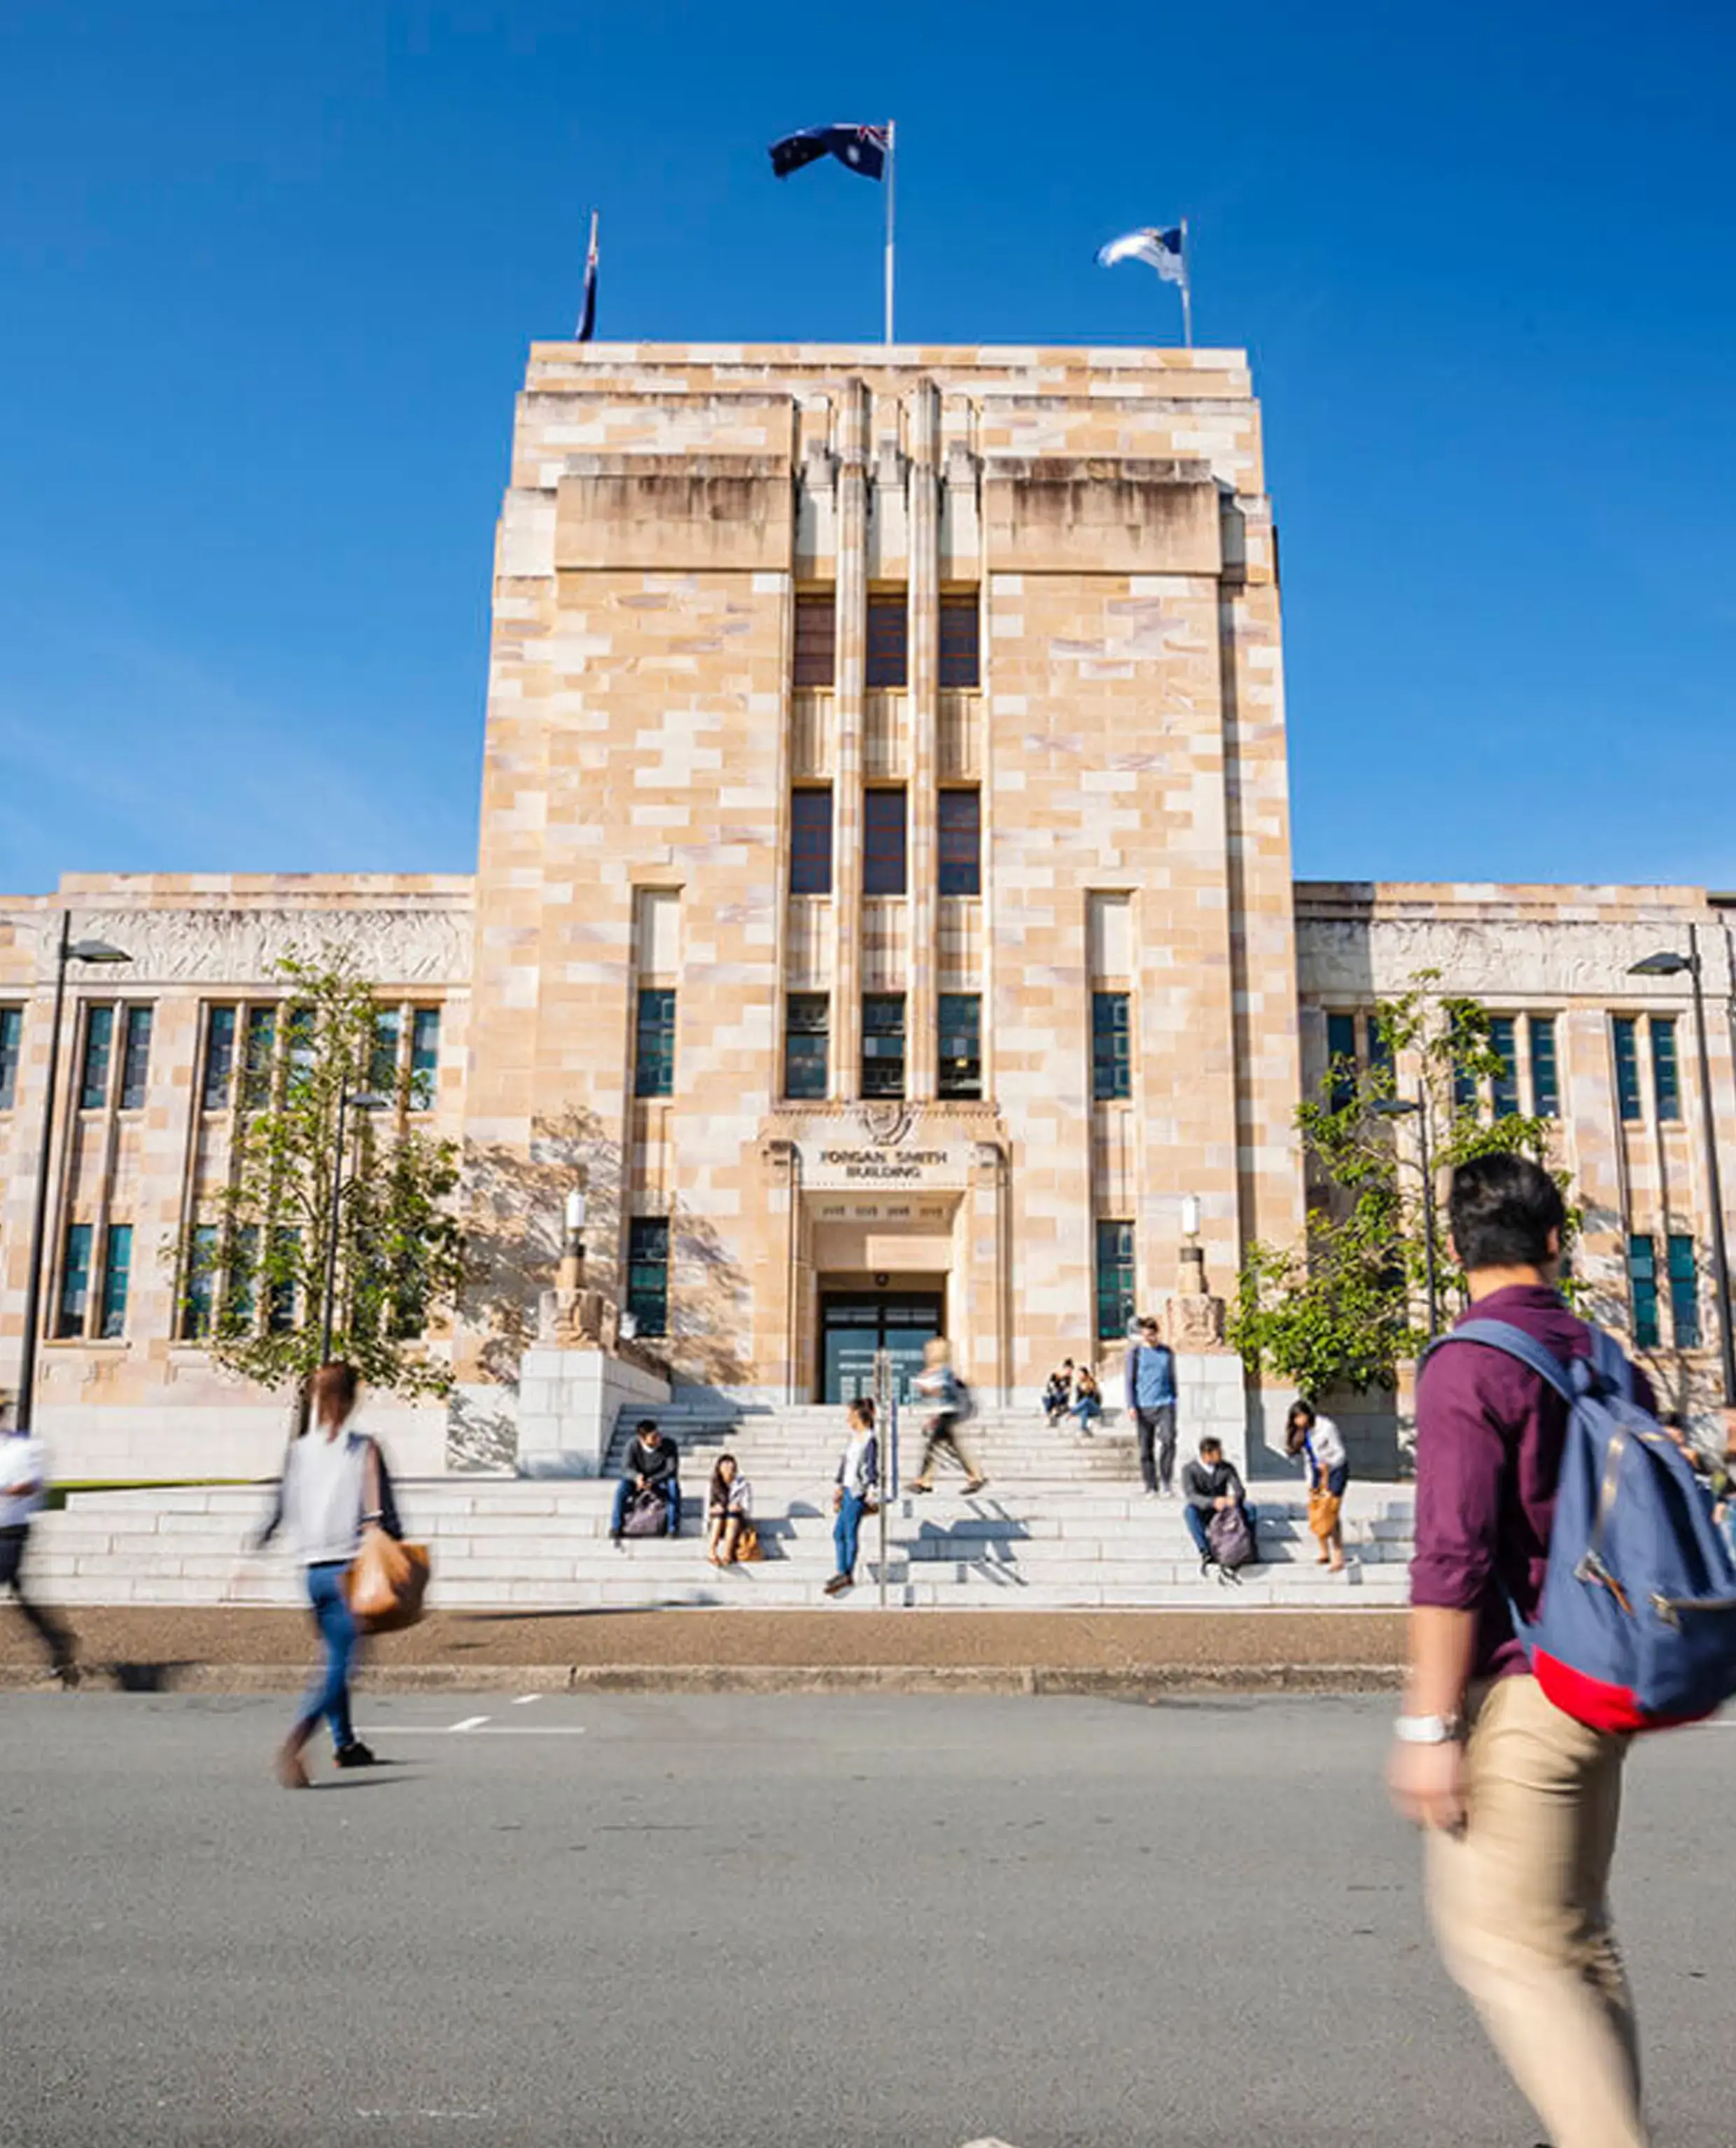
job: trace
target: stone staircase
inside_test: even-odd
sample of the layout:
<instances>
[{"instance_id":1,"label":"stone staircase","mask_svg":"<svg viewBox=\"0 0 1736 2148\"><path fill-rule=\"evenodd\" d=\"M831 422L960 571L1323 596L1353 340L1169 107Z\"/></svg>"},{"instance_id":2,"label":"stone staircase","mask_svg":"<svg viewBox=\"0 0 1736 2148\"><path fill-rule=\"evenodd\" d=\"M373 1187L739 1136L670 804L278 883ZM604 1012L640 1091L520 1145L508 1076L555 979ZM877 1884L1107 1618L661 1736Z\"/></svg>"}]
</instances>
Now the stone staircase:
<instances>
[{"instance_id":1,"label":"stone staircase","mask_svg":"<svg viewBox=\"0 0 1736 2148\"><path fill-rule=\"evenodd\" d=\"M966 1429L991 1480L981 1495L966 1499L960 1475L948 1468L928 1498L901 1493L886 1508L888 1603L926 1608L1214 1607L1385 1608L1404 1602L1412 1517L1408 1491L1392 1486L1353 1484L1346 1512L1351 1571L1334 1577L1316 1565L1298 1481L1254 1485L1262 1559L1233 1591L1202 1574L1177 1503L1143 1498L1131 1433L1112 1419L1091 1438L1046 1425L1039 1413L986 1411ZM683 1537L614 1546L607 1537L613 1477L638 1410L615 1428L610 1479L585 1481L455 1477L407 1481L399 1488L406 1528L434 1550L433 1605L463 1609L820 1605L832 1566L830 1484L840 1443L837 1409L746 1408L686 1394L656 1413L684 1452ZM33 1576L45 1598L66 1603L299 1603L299 1578L282 1557L268 1557L236 1575L239 1548L266 1506L263 1487L74 1494L64 1512L43 1517L32 1548ZM764 1562L719 1572L703 1555L703 1507L712 1460L727 1445L753 1484ZM857 1588L838 1608L879 1603L879 1519L865 1523ZM911 1415L901 1438L900 1468L906 1483L919 1459L920 1425Z\"/></svg>"}]
</instances>

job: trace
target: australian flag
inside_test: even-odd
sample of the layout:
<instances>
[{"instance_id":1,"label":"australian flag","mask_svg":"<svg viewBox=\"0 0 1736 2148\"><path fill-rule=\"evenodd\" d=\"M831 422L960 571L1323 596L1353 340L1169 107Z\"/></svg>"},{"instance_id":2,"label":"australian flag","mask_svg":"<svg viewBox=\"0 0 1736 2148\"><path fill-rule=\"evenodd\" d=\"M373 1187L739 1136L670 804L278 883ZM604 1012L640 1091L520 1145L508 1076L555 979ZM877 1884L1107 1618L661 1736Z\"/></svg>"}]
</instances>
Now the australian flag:
<instances>
[{"instance_id":1,"label":"australian flag","mask_svg":"<svg viewBox=\"0 0 1736 2148\"><path fill-rule=\"evenodd\" d=\"M888 145L888 130L885 125L834 124L803 129L771 144L769 151L774 174L781 179L830 153L851 170L876 181L882 180Z\"/></svg>"}]
</instances>

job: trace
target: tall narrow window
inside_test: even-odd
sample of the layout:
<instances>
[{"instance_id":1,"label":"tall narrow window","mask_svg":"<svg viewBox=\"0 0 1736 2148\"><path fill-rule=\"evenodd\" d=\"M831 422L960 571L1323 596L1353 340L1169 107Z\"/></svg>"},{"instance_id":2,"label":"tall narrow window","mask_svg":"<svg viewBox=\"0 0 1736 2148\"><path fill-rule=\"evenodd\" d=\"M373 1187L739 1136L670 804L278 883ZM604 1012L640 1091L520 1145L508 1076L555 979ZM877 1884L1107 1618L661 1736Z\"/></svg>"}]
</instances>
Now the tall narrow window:
<instances>
[{"instance_id":1,"label":"tall narrow window","mask_svg":"<svg viewBox=\"0 0 1736 2148\"><path fill-rule=\"evenodd\" d=\"M1520 1104L1516 1019L1510 1016L1494 1016L1490 1020L1489 1041L1491 1049L1502 1061L1501 1071L1494 1077L1492 1086L1493 1112L1496 1118L1519 1114Z\"/></svg>"},{"instance_id":2,"label":"tall narrow window","mask_svg":"<svg viewBox=\"0 0 1736 2148\"><path fill-rule=\"evenodd\" d=\"M1453 1069L1453 1102L1456 1111L1475 1111L1479 1102L1477 1078L1468 1063L1474 1040L1459 1015L1449 1015L1448 1034Z\"/></svg>"},{"instance_id":3,"label":"tall narrow window","mask_svg":"<svg viewBox=\"0 0 1736 2148\"><path fill-rule=\"evenodd\" d=\"M1633 1234L1628 1240L1628 1269L1634 1343L1640 1348L1656 1348L1659 1340L1658 1284L1654 1241L1649 1234Z\"/></svg>"},{"instance_id":4,"label":"tall narrow window","mask_svg":"<svg viewBox=\"0 0 1736 2148\"><path fill-rule=\"evenodd\" d=\"M105 1239L99 1334L105 1340L120 1339L125 1336L133 1227L129 1224L110 1224Z\"/></svg>"},{"instance_id":5,"label":"tall narrow window","mask_svg":"<svg viewBox=\"0 0 1736 2148\"><path fill-rule=\"evenodd\" d=\"M667 1332L669 1286L669 1222L665 1217L635 1217L630 1220L626 1310L633 1316L641 1336L661 1336Z\"/></svg>"},{"instance_id":6,"label":"tall narrow window","mask_svg":"<svg viewBox=\"0 0 1736 2148\"><path fill-rule=\"evenodd\" d=\"M1092 994L1092 1095L1094 1102L1124 1099L1131 1097L1131 996L1126 991L1099 991Z\"/></svg>"},{"instance_id":7,"label":"tall narrow window","mask_svg":"<svg viewBox=\"0 0 1736 2148\"><path fill-rule=\"evenodd\" d=\"M1538 1117L1555 1118L1559 1116L1559 1082L1555 1022L1553 1016L1533 1015L1528 1017L1533 1114Z\"/></svg>"},{"instance_id":8,"label":"tall narrow window","mask_svg":"<svg viewBox=\"0 0 1736 2148\"><path fill-rule=\"evenodd\" d=\"M1392 1039L1377 1013L1371 1013L1366 1018L1367 1051L1367 1062L1371 1069L1381 1071L1387 1077L1389 1087L1396 1071Z\"/></svg>"},{"instance_id":9,"label":"tall narrow window","mask_svg":"<svg viewBox=\"0 0 1736 2148\"><path fill-rule=\"evenodd\" d=\"M233 1069L236 1036L237 1011L233 1006L212 1006L208 1014L201 1097L203 1109L218 1112L228 1107Z\"/></svg>"},{"instance_id":10,"label":"tall narrow window","mask_svg":"<svg viewBox=\"0 0 1736 2148\"><path fill-rule=\"evenodd\" d=\"M907 598L903 592L871 596L868 599L865 685L870 689L903 689L907 684Z\"/></svg>"},{"instance_id":11,"label":"tall narrow window","mask_svg":"<svg viewBox=\"0 0 1736 2148\"><path fill-rule=\"evenodd\" d=\"M103 1108L107 1102L113 1046L115 1009L111 1006L91 1006L87 1008L83 1050L81 1069L79 1097L81 1109L93 1110Z\"/></svg>"},{"instance_id":12,"label":"tall narrow window","mask_svg":"<svg viewBox=\"0 0 1736 2148\"><path fill-rule=\"evenodd\" d=\"M243 1108L251 1111L265 1108L270 1100L276 1031L276 1011L269 1006L251 1007L247 1012L242 1101Z\"/></svg>"},{"instance_id":13,"label":"tall narrow window","mask_svg":"<svg viewBox=\"0 0 1736 2148\"><path fill-rule=\"evenodd\" d=\"M834 686L835 669L835 605L833 593L800 595L796 598L794 659L794 683L798 688L824 689Z\"/></svg>"},{"instance_id":14,"label":"tall narrow window","mask_svg":"<svg viewBox=\"0 0 1736 2148\"><path fill-rule=\"evenodd\" d=\"M153 1009L148 1006L133 1006L127 1009L124 1031L120 1105L125 1111L143 1108L148 1091L150 1046L153 1026Z\"/></svg>"},{"instance_id":15,"label":"tall narrow window","mask_svg":"<svg viewBox=\"0 0 1736 2148\"><path fill-rule=\"evenodd\" d=\"M190 1247L180 1309L179 1332L183 1340L202 1341L210 1332L218 1249L218 1233L215 1226L203 1225L195 1227Z\"/></svg>"},{"instance_id":16,"label":"tall narrow window","mask_svg":"<svg viewBox=\"0 0 1736 2148\"><path fill-rule=\"evenodd\" d=\"M980 1099L982 1094L981 1031L981 996L976 994L941 993L938 996L939 1037L938 1093L941 1098L963 1100Z\"/></svg>"},{"instance_id":17,"label":"tall narrow window","mask_svg":"<svg viewBox=\"0 0 1736 2148\"><path fill-rule=\"evenodd\" d=\"M673 1096L676 998L675 989L645 987L638 993L635 1056L635 1095L643 1099Z\"/></svg>"},{"instance_id":18,"label":"tall narrow window","mask_svg":"<svg viewBox=\"0 0 1736 2148\"><path fill-rule=\"evenodd\" d=\"M380 1097L395 1101L398 1093L401 1016L399 1009L376 1009L367 1086L370 1092Z\"/></svg>"},{"instance_id":19,"label":"tall narrow window","mask_svg":"<svg viewBox=\"0 0 1736 2148\"><path fill-rule=\"evenodd\" d=\"M1355 1015L1346 1012L1329 1012L1327 1016L1327 1041L1328 1066L1328 1102L1332 1112L1343 1111L1355 1102L1357 1085L1357 1027Z\"/></svg>"},{"instance_id":20,"label":"tall narrow window","mask_svg":"<svg viewBox=\"0 0 1736 2148\"><path fill-rule=\"evenodd\" d=\"M792 792L790 884L791 895L828 896L832 891L832 850L833 831L832 794L830 786L805 786Z\"/></svg>"},{"instance_id":21,"label":"tall narrow window","mask_svg":"<svg viewBox=\"0 0 1736 2148\"><path fill-rule=\"evenodd\" d=\"M1099 1221L1096 1227L1096 1333L1100 1342L1125 1338L1135 1313L1134 1229L1131 1220Z\"/></svg>"},{"instance_id":22,"label":"tall narrow window","mask_svg":"<svg viewBox=\"0 0 1736 2148\"><path fill-rule=\"evenodd\" d=\"M862 1051L861 1093L865 1098L902 1098L905 1094L906 1041L905 1001L903 994L869 994L862 1001Z\"/></svg>"},{"instance_id":23,"label":"tall narrow window","mask_svg":"<svg viewBox=\"0 0 1736 2148\"><path fill-rule=\"evenodd\" d=\"M312 1082L315 1055L316 1014L314 1007L299 1005L289 1010L285 1026L286 1082L301 1090Z\"/></svg>"},{"instance_id":24,"label":"tall narrow window","mask_svg":"<svg viewBox=\"0 0 1736 2148\"><path fill-rule=\"evenodd\" d=\"M1668 1272L1674 1344L1678 1350L1698 1348L1701 1338L1698 1289L1694 1242L1692 1236L1672 1234L1667 1239Z\"/></svg>"},{"instance_id":25,"label":"tall narrow window","mask_svg":"<svg viewBox=\"0 0 1736 2148\"><path fill-rule=\"evenodd\" d=\"M906 891L906 796L903 786L885 786L868 789L864 795L864 893L868 896L903 896Z\"/></svg>"},{"instance_id":26,"label":"tall narrow window","mask_svg":"<svg viewBox=\"0 0 1736 2148\"><path fill-rule=\"evenodd\" d=\"M260 1232L257 1225L239 1226L234 1232L224 1284L223 1322L227 1332L238 1335L248 1333L253 1327L257 1310Z\"/></svg>"},{"instance_id":27,"label":"tall narrow window","mask_svg":"<svg viewBox=\"0 0 1736 2148\"><path fill-rule=\"evenodd\" d=\"M940 656L939 685L943 689L976 689L981 684L980 650L980 603L977 591L943 595L940 605Z\"/></svg>"},{"instance_id":28,"label":"tall narrow window","mask_svg":"<svg viewBox=\"0 0 1736 2148\"><path fill-rule=\"evenodd\" d=\"M11 1110L15 1104L22 1046L23 1010L18 1006L0 1006L0 1111Z\"/></svg>"},{"instance_id":29,"label":"tall narrow window","mask_svg":"<svg viewBox=\"0 0 1736 2148\"><path fill-rule=\"evenodd\" d=\"M77 1338L84 1333L88 1299L93 1226L76 1222L68 1227L55 1329L57 1338Z\"/></svg>"},{"instance_id":30,"label":"tall narrow window","mask_svg":"<svg viewBox=\"0 0 1736 2148\"><path fill-rule=\"evenodd\" d=\"M802 1100L825 1099L829 1088L829 996L824 993L790 993L786 1002L785 1049L785 1093L787 1098Z\"/></svg>"},{"instance_id":31,"label":"tall narrow window","mask_svg":"<svg viewBox=\"0 0 1736 2148\"><path fill-rule=\"evenodd\" d=\"M440 1037L440 1010L437 1007L419 1007L413 1011L410 1063L410 1108L419 1112L432 1109L437 1097Z\"/></svg>"},{"instance_id":32,"label":"tall narrow window","mask_svg":"<svg viewBox=\"0 0 1736 2148\"><path fill-rule=\"evenodd\" d=\"M1618 1016L1613 1018L1613 1034L1618 1113L1622 1122L1637 1122L1643 1117L1638 1066L1636 1018Z\"/></svg>"},{"instance_id":33,"label":"tall narrow window","mask_svg":"<svg viewBox=\"0 0 1736 2148\"><path fill-rule=\"evenodd\" d=\"M270 1332L292 1332L296 1324L301 1242L301 1232L294 1227L278 1226L271 1230L265 1292L266 1324Z\"/></svg>"},{"instance_id":34,"label":"tall narrow window","mask_svg":"<svg viewBox=\"0 0 1736 2148\"><path fill-rule=\"evenodd\" d=\"M942 896L978 896L981 892L981 795L976 788L947 788L938 793L938 892Z\"/></svg>"},{"instance_id":35,"label":"tall narrow window","mask_svg":"<svg viewBox=\"0 0 1736 2148\"><path fill-rule=\"evenodd\" d=\"M1660 1123L1680 1121L1681 1102L1675 1021L1673 1018L1653 1016L1649 1022L1653 1061L1653 1085L1657 1118Z\"/></svg>"}]
</instances>

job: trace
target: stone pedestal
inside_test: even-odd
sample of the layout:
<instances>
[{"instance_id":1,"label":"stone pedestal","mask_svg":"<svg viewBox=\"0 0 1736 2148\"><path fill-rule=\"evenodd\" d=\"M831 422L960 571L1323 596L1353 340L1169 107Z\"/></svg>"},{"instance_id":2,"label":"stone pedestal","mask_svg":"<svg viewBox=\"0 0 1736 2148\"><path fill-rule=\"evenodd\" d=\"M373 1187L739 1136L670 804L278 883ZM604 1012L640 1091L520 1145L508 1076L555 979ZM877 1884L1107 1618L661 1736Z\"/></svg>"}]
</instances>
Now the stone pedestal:
<instances>
[{"instance_id":1,"label":"stone pedestal","mask_svg":"<svg viewBox=\"0 0 1736 2148\"><path fill-rule=\"evenodd\" d=\"M617 1413L624 1403L655 1410L670 1399L670 1383L645 1368L595 1345L540 1342L524 1353L519 1380L517 1472L520 1476L594 1478L602 1474Z\"/></svg>"}]
</instances>

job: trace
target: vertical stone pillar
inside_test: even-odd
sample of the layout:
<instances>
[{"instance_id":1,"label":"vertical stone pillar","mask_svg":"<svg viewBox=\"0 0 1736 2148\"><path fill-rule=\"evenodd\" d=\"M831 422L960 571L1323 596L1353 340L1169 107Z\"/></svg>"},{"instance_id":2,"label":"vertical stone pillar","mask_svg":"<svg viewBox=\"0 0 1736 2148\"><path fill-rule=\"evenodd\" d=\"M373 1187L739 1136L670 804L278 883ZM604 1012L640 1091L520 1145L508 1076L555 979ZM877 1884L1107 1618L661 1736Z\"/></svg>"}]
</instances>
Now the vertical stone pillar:
<instances>
[{"instance_id":1,"label":"vertical stone pillar","mask_svg":"<svg viewBox=\"0 0 1736 2148\"><path fill-rule=\"evenodd\" d=\"M835 609L834 933L831 1091L835 1098L854 1099L860 1088L862 906L863 735L865 684L868 390L858 378L849 382L839 400Z\"/></svg>"},{"instance_id":2,"label":"vertical stone pillar","mask_svg":"<svg viewBox=\"0 0 1736 2148\"><path fill-rule=\"evenodd\" d=\"M934 383L924 380L912 392L909 406L910 465L908 480L910 783L910 963L906 1011L907 1094L916 1100L935 1097L937 1076L937 801L940 526L940 398Z\"/></svg>"}]
</instances>

